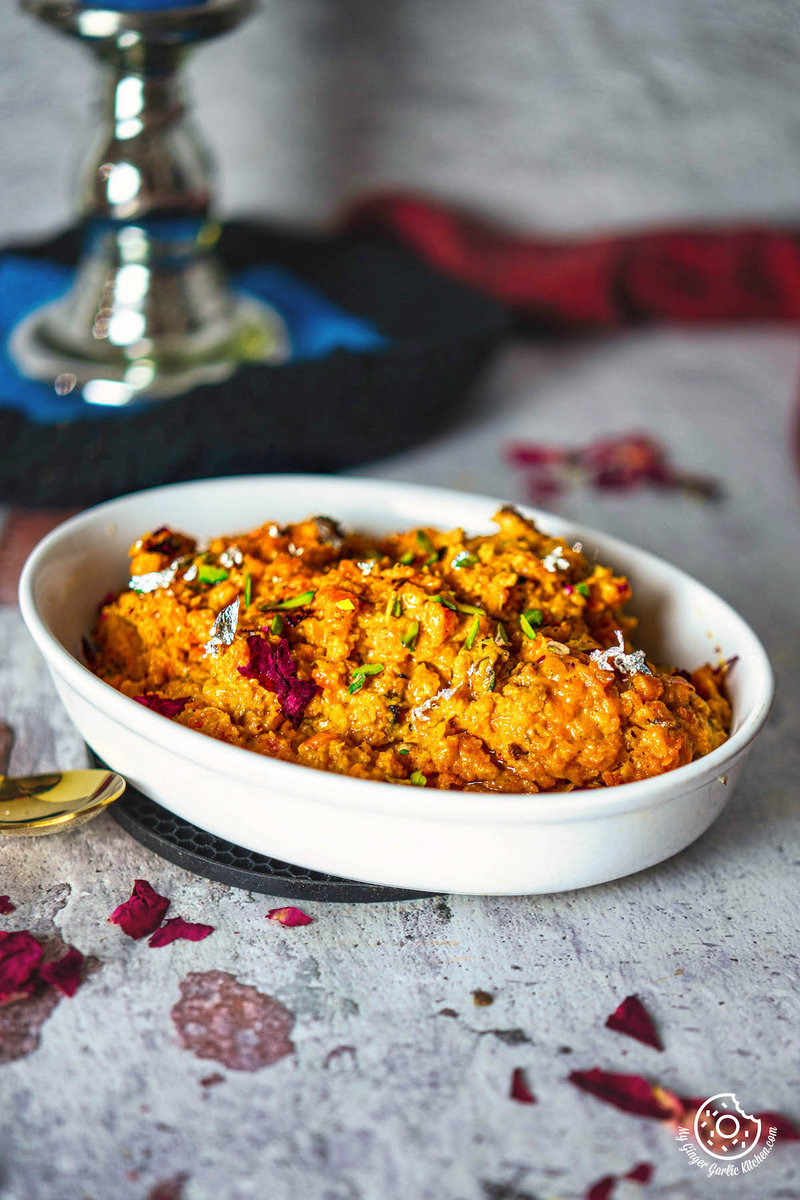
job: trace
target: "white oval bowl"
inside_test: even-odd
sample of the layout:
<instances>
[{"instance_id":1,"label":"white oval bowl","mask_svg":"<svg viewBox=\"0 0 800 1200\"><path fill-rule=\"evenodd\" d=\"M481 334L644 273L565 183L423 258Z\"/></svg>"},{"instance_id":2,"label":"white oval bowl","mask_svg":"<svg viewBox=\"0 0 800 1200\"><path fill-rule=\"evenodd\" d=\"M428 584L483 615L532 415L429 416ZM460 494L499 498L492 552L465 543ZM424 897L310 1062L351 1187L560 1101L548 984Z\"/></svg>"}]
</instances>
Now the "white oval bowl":
<instances>
[{"instance_id":1,"label":"white oval bowl","mask_svg":"<svg viewBox=\"0 0 800 1200\"><path fill-rule=\"evenodd\" d=\"M767 718L774 688L770 663L756 635L726 602L677 568L623 542L535 509L524 509L546 533L583 543L584 553L630 576L639 623L638 641L654 661L692 669L704 662L739 656L728 682L734 717L729 741L702 759L656 778L609 788L533 795L427 790L356 779L275 760L221 742L170 721L131 700L94 676L82 662L81 637L90 633L101 596L126 586L128 548L142 533L165 524L202 540L246 530L269 520L286 523L319 513L331 515L347 526L381 533L425 524L488 533L500 500L415 485L328 476L259 476L200 481L152 489L102 504L65 522L44 538L29 556L19 584L23 620L45 658L61 700L84 739L104 761L165 808L204 829L251 850L309 868L357 880L424 891L487 894L555 893L615 879L662 861L691 843L713 822L729 799L753 740Z\"/></svg>"}]
</instances>

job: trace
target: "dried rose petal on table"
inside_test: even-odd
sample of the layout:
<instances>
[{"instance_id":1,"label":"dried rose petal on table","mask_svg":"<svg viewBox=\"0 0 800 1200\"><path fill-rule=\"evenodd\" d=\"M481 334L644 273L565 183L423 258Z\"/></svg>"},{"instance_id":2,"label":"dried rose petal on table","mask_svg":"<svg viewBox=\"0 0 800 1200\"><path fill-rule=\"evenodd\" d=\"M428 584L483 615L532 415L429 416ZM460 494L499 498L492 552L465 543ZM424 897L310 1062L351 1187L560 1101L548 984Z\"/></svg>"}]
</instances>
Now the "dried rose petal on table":
<instances>
[{"instance_id":1,"label":"dried rose petal on table","mask_svg":"<svg viewBox=\"0 0 800 1200\"><path fill-rule=\"evenodd\" d=\"M37 971L43 955L43 948L27 930L11 933L0 931L0 1005L31 994L35 989L37 981Z\"/></svg>"},{"instance_id":2,"label":"dried rose petal on table","mask_svg":"<svg viewBox=\"0 0 800 1200\"><path fill-rule=\"evenodd\" d=\"M128 936L138 940L152 933L161 923L171 901L158 894L146 880L136 879L134 883L132 895L129 900L119 905L108 919L110 923L118 924Z\"/></svg>"},{"instance_id":3,"label":"dried rose petal on table","mask_svg":"<svg viewBox=\"0 0 800 1200\"><path fill-rule=\"evenodd\" d=\"M661 1120L675 1117L674 1108L663 1102L659 1094L663 1092L665 1099L672 1094L655 1088L643 1076L606 1072L598 1067L587 1072L574 1071L567 1077L574 1085L621 1110L636 1115Z\"/></svg>"},{"instance_id":4,"label":"dried rose petal on table","mask_svg":"<svg viewBox=\"0 0 800 1200\"><path fill-rule=\"evenodd\" d=\"M64 955L59 959L42 965L39 969L39 976L44 982L52 985L68 997L72 997L79 987L81 980L81 972L84 961L84 955L74 947L69 947Z\"/></svg>"},{"instance_id":5,"label":"dried rose petal on table","mask_svg":"<svg viewBox=\"0 0 800 1200\"><path fill-rule=\"evenodd\" d=\"M313 922L313 918L309 916L298 908L291 906L270 910L266 915L266 919L275 921L288 927L292 927L306 925Z\"/></svg>"},{"instance_id":6,"label":"dried rose petal on table","mask_svg":"<svg viewBox=\"0 0 800 1200\"><path fill-rule=\"evenodd\" d=\"M633 995L626 998L608 1018L605 1023L608 1028L627 1035L662 1052L663 1047L648 1012L637 996Z\"/></svg>"},{"instance_id":7,"label":"dried rose petal on table","mask_svg":"<svg viewBox=\"0 0 800 1200\"><path fill-rule=\"evenodd\" d=\"M0 915L6 915L16 911L16 906L10 901L10 897L7 895L0 895Z\"/></svg>"},{"instance_id":8,"label":"dried rose petal on table","mask_svg":"<svg viewBox=\"0 0 800 1200\"><path fill-rule=\"evenodd\" d=\"M617 1176L613 1175L606 1175L591 1185L585 1194L585 1200L610 1200L617 1181Z\"/></svg>"},{"instance_id":9,"label":"dried rose petal on table","mask_svg":"<svg viewBox=\"0 0 800 1200\"><path fill-rule=\"evenodd\" d=\"M510 1098L520 1103L527 1104L533 1104L537 1103L537 1099L528 1086L526 1081L524 1069L520 1068L515 1068L512 1074L511 1084L509 1094Z\"/></svg>"},{"instance_id":10,"label":"dried rose petal on table","mask_svg":"<svg viewBox=\"0 0 800 1200\"><path fill-rule=\"evenodd\" d=\"M647 434L632 432L601 437L583 446L566 447L537 443L513 443L505 448L505 456L509 464L525 471L531 499L545 500L576 485L590 486L599 490L629 492L646 486L685 492L707 500L720 498L721 490L716 480L681 471L672 463L666 450Z\"/></svg>"},{"instance_id":11,"label":"dried rose petal on table","mask_svg":"<svg viewBox=\"0 0 800 1200\"><path fill-rule=\"evenodd\" d=\"M625 1174L617 1176L610 1174L603 1177L590 1186L585 1195L585 1200L610 1200L614 1192L617 1183L622 1180L629 1180L644 1184L649 1183L653 1174L653 1165L646 1162L641 1162Z\"/></svg>"},{"instance_id":12,"label":"dried rose petal on table","mask_svg":"<svg viewBox=\"0 0 800 1200\"><path fill-rule=\"evenodd\" d=\"M187 922L179 917L166 920L160 928L156 929L147 942L152 947L163 947L179 939L196 942L201 941L214 931L215 927L205 924Z\"/></svg>"}]
</instances>

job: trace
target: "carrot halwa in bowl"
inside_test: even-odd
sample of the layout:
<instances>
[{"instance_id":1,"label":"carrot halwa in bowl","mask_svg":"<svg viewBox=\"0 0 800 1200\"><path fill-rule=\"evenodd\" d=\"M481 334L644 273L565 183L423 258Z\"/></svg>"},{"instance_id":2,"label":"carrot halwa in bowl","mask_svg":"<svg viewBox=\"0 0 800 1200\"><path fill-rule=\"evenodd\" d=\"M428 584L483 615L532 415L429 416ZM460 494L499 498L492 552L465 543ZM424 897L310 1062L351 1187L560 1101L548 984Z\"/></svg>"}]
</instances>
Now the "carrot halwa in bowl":
<instances>
[{"instance_id":1,"label":"carrot halwa in bowl","mask_svg":"<svg viewBox=\"0 0 800 1200\"><path fill-rule=\"evenodd\" d=\"M141 791L178 817L252 851L339 876L414 890L509 894L562 891L617 878L666 859L698 837L723 810L770 709L773 677L762 645L744 620L700 582L644 551L550 513L502 511L491 529L500 501L438 488L348 477L264 476L197 481L154 489L108 502L71 519L43 539L26 564L20 586L21 611L71 718L93 750ZM357 534L340 534L333 521L303 519L328 512ZM100 678L87 667L82 645L87 640ZM132 575L126 555L138 540ZM256 531L221 540L221 531Z\"/></svg>"},{"instance_id":2,"label":"carrot halwa in bowl","mask_svg":"<svg viewBox=\"0 0 800 1200\"><path fill-rule=\"evenodd\" d=\"M497 533L473 537L428 526L382 537L346 532L328 515L286 525L269 522L247 533L215 538L203 549L184 533L162 526L134 542L129 587L103 604L86 654L95 673L119 691L188 728L267 756L359 778L441 788L503 792L564 791L615 785L650 778L691 762L725 742L731 709L723 693L726 664L704 664L690 674L656 666L629 645L636 621L625 613L631 590L628 579L585 557L581 545L541 533L533 521L506 505L494 517Z\"/></svg>"}]
</instances>

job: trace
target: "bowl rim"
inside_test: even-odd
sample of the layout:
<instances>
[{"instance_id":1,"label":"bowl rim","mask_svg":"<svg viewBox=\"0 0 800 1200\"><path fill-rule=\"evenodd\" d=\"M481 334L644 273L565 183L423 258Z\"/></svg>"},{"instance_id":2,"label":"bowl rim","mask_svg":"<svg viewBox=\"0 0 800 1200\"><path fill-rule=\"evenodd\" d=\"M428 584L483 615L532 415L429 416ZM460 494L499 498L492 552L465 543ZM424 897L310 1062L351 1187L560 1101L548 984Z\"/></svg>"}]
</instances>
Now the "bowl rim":
<instances>
[{"instance_id":1,"label":"bowl rim","mask_svg":"<svg viewBox=\"0 0 800 1200\"><path fill-rule=\"evenodd\" d=\"M366 493L413 493L432 502L462 500L492 508L505 503L491 496L420 484L356 476L301 474L268 474L192 480L129 493L94 506L62 522L37 543L25 562L18 586L22 618L51 670L88 703L118 724L176 756L233 779L291 794L315 793L316 800L368 811L380 804L381 815L465 822L556 822L595 819L650 808L705 785L712 776L719 776L746 750L767 720L775 691L771 663L757 635L735 609L704 584L670 562L621 539L556 514L524 504L516 506L547 528L548 521L557 526L573 526L585 539L598 538L611 552L634 553L644 566L666 569L679 582L689 582L735 621L756 670L756 686L739 728L723 745L691 763L652 778L604 788L576 789L568 792L504 793L415 788L385 781L362 779L275 759L218 740L165 719L106 684L62 646L39 613L34 596L38 574L52 550L65 537L111 517L115 509L132 506L139 500L198 489L287 485L300 487L324 484L334 490L360 488Z\"/></svg>"}]
</instances>

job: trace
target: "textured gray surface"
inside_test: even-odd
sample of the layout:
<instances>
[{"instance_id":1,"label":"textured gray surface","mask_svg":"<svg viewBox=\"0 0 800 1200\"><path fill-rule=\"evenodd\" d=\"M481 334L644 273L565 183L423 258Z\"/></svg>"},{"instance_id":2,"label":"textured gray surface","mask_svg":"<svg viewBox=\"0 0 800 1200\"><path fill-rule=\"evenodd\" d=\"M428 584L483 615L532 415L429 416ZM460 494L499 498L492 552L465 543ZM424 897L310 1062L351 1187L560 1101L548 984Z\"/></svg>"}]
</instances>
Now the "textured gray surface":
<instances>
[{"instance_id":1,"label":"textured gray surface","mask_svg":"<svg viewBox=\"0 0 800 1200\"><path fill-rule=\"evenodd\" d=\"M788 1200L800 1191L796 1148L780 1144L753 1176L710 1180L684 1159L668 1129L607 1107L565 1081L571 1069L639 1071L689 1096L734 1090L745 1107L776 1109L798 1119L797 883L798 535L797 490L787 447L799 356L794 337L755 330L734 333L653 333L575 351L510 350L451 436L369 473L446 483L524 500L522 481L503 466L499 448L511 436L571 443L616 430L649 427L669 446L679 466L718 475L727 490L722 504L698 504L681 495L643 493L620 499L574 490L560 509L682 562L741 609L764 637L780 677L776 709L726 813L698 843L668 863L626 880L578 893L527 900L454 897L369 907L306 905L316 923L290 930L263 920L272 901L193 878L137 846L106 815L75 835L1 847L0 883L19 905L6 927L58 931L101 964L72 1000L64 999L42 1025L40 1048L0 1069L0 1196L5 1200L150 1200L156 1184L184 1173L183 1200L272 1198L481 1200L578 1199L596 1178L650 1159L657 1169L651 1186L620 1185L617 1200L719 1196L740 1200ZM189 972L224 971L294 1013L294 1053L254 1072L236 1071L183 1049L170 1014ZM18 772L78 763L82 754L16 612L1 610L3 714L19 731L13 766ZM136 877L144 877L173 900L173 913L218 927L206 941L153 950L104 922ZM606 1016L631 992L639 993L658 1022L666 1049L663 1055L603 1028ZM523 1066L539 1105L521 1106L507 1098L512 1069ZM474 1006L476 987L495 994L491 1007Z\"/></svg>"},{"instance_id":2,"label":"textured gray surface","mask_svg":"<svg viewBox=\"0 0 800 1200\"><path fill-rule=\"evenodd\" d=\"M239 31L199 52L189 74L199 122L221 168L221 208L326 221L335 205L374 187L413 186L455 198L520 225L572 228L743 215L796 216L800 205L800 157L797 153L799 26L794 6L782 0L657 0L648 4L628 0L363 0L262 0L262 11ZM69 184L88 135L99 73L86 51L17 11L14 0L4 0L0 14L0 227L6 235L62 224L67 218Z\"/></svg>"}]
</instances>

